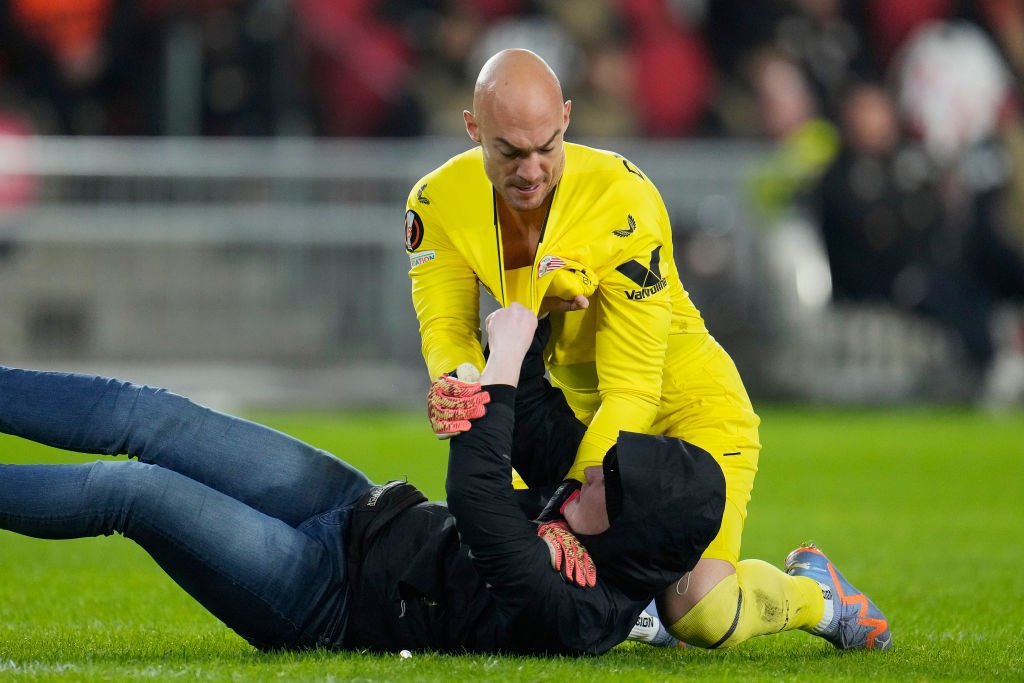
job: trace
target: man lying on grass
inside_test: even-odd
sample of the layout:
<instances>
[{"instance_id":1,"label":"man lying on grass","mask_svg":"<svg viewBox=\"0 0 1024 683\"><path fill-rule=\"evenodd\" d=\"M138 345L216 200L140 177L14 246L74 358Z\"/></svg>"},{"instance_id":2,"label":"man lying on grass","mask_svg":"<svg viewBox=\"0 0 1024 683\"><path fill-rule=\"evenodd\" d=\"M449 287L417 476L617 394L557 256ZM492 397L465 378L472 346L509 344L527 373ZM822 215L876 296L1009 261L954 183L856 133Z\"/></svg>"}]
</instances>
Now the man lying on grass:
<instances>
[{"instance_id":1,"label":"man lying on grass","mask_svg":"<svg viewBox=\"0 0 1024 683\"><path fill-rule=\"evenodd\" d=\"M581 492L561 509L566 523L554 548L576 565L579 536L596 562L597 573L564 567L579 586L551 567L554 554L515 498L509 482L513 465L531 486L559 482L572 462L582 431L560 394L546 383L534 333L538 321L528 309L517 305L495 312L488 321L490 356L482 377L481 409L471 429L451 441L446 485L448 504L430 503L411 485L400 481L377 487L345 461L268 428L207 409L166 391L100 377L0 368L0 431L69 450L138 459L64 465L0 465L0 527L29 536L60 539L120 533L142 546L174 581L242 637L260 649L311 647L598 654L623 641L652 597L690 570L718 529L724 503L724 481L720 468L707 453L676 439L622 433L601 466L588 468Z\"/></svg>"}]
</instances>

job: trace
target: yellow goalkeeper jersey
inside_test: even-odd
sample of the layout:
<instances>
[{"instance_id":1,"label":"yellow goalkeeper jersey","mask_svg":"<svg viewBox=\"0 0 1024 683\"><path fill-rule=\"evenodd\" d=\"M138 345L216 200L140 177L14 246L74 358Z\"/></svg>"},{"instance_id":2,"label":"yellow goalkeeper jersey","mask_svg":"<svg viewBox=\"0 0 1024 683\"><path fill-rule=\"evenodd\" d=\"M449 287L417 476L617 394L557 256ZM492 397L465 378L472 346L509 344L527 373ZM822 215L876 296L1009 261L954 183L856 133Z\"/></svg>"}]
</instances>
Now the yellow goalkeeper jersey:
<instances>
[{"instance_id":1,"label":"yellow goalkeeper jersey","mask_svg":"<svg viewBox=\"0 0 1024 683\"><path fill-rule=\"evenodd\" d=\"M552 314L552 337L544 356L553 384L562 389L575 412L589 427L570 475L581 479L583 467L600 463L621 430L650 432L656 417L674 408L663 404L663 374L672 363L670 338L679 335L708 336L703 320L680 282L674 258L669 217L658 190L642 171L620 155L566 142L564 174L557 185L530 272L506 271L495 194L486 174L479 147L456 156L417 182L407 199L406 248L409 255L413 305L419 321L423 355L432 380L466 361L483 368L479 314L479 282L504 307L516 301L536 311L544 295L568 298L580 293L590 296L591 306L587 310Z\"/></svg>"}]
</instances>

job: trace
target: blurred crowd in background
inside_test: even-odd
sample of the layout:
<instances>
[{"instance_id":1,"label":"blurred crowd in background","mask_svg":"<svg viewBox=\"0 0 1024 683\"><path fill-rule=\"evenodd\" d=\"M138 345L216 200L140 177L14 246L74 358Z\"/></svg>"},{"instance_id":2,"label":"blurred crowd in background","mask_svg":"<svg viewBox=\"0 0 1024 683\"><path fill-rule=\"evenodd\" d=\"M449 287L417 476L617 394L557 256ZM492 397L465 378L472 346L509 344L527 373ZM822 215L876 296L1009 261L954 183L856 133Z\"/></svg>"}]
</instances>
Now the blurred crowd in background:
<instances>
[{"instance_id":1,"label":"blurred crowd in background","mask_svg":"<svg viewBox=\"0 0 1024 683\"><path fill-rule=\"evenodd\" d=\"M514 43L542 54L561 77L567 96L577 102L572 132L577 136L656 136L661 137L786 136L798 120L818 116L838 123L852 82L888 80L912 36L933 21L970 22L1001 59L1008 78L1024 75L1024 6L1014 0L538 0L3 0L0 4L0 107L26 116L37 133L104 135L232 135L409 136L461 132L461 111L480 64L496 50ZM970 106L989 106L996 93L991 89ZM931 58L952 60L939 48Z\"/></svg>"},{"instance_id":2,"label":"blurred crowd in background","mask_svg":"<svg viewBox=\"0 0 1024 683\"><path fill-rule=\"evenodd\" d=\"M791 211L813 215L828 253L834 299L884 302L931 317L946 329L978 373L988 372L1001 349L1024 357L1024 335L1018 322L999 313L1024 301L1024 125L1020 96L1024 67L1024 0L388 0L0 0L0 134L385 137L463 135L461 110L469 107L473 80L486 57L511 45L535 50L551 64L573 104L570 140L624 137L755 139L774 145L774 155L755 181L753 202L765 225Z\"/></svg>"}]
</instances>

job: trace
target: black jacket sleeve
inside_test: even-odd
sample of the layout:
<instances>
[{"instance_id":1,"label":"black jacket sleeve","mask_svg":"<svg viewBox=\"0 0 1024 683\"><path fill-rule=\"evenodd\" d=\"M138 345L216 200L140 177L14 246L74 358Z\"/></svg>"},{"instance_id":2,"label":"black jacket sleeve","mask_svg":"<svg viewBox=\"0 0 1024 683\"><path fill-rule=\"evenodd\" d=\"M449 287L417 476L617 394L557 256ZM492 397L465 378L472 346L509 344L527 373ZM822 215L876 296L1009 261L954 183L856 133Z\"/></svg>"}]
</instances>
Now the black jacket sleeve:
<instances>
[{"instance_id":1,"label":"black jacket sleeve","mask_svg":"<svg viewBox=\"0 0 1024 683\"><path fill-rule=\"evenodd\" d=\"M539 322L532 344L524 359L518 389L515 395L515 420L511 453L512 465L530 488L561 482L573 463L580 443L586 430L586 425L579 421L566 401L561 391L551 386L545 376L543 351L550 336L550 320L544 319Z\"/></svg>"},{"instance_id":2,"label":"black jacket sleeve","mask_svg":"<svg viewBox=\"0 0 1024 683\"><path fill-rule=\"evenodd\" d=\"M449 509L455 516L461 542L469 546L474 566L487 586L510 635L521 649L552 652L597 653L605 651L624 639L643 605L625 598L622 593L599 578L597 587L584 589L564 581L559 573L552 569L547 545L536 536L536 526L527 519L513 497L510 454L514 425L515 388L502 385L488 385L491 398L486 415L474 422L472 429L451 440L446 485Z\"/></svg>"}]
</instances>

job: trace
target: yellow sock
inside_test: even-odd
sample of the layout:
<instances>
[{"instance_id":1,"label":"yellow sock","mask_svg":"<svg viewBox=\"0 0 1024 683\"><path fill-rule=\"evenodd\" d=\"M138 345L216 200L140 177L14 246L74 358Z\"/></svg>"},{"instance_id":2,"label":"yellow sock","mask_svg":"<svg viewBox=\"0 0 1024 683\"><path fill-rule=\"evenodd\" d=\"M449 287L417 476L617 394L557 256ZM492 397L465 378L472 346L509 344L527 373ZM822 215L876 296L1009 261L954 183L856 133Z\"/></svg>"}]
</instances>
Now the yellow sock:
<instances>
[{"instance_id":1,"label":"yellow sock","mask_svg":"<svg viewBox=\"0 0 1024 683\"><path fill-rule=\"evenodd\" d=\"M737 572L720 582L681 619L669 627L670 633L688 644L708 648L725 648L737 645L752 637L794 629L811 630L821 619L825 608L820 585L809 578L789 576L774 566L759 560L743 560L737 566Z\"/></svg>"}]
</instances>

